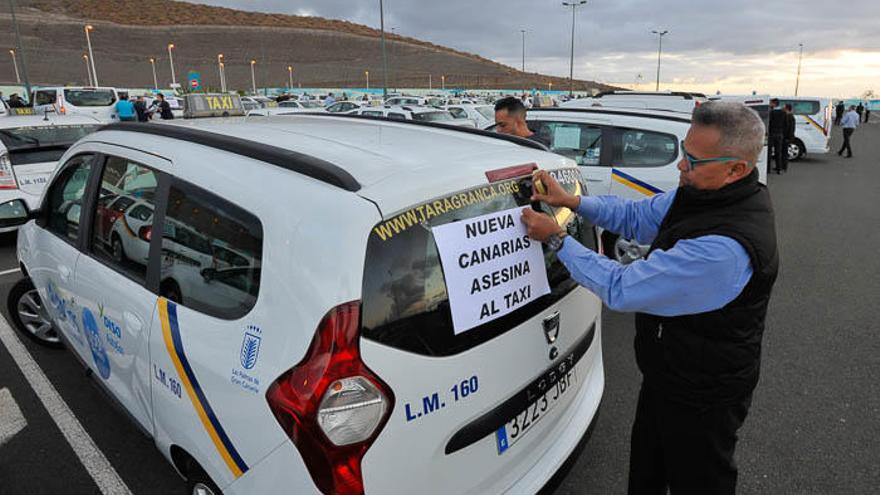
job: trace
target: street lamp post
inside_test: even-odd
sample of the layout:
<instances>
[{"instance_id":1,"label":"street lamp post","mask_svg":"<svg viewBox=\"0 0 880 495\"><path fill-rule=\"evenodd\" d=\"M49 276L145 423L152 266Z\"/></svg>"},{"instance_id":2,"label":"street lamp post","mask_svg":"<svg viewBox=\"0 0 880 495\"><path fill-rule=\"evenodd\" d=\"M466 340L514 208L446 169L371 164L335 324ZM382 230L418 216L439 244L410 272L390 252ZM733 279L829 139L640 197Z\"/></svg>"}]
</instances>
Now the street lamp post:
<instances>
[{"instance_id":1,"label":"street lamp post","mask_svg":"<svg viewBox=\"0 0 880 495\"><path fill-rule=\"evenodd\" d=\"M154 58L150 58L149 60L151 64L152 72L153 77L154 89L158 89L158 85L156 69L155 60Z\"/></svg>"},{"instance_id":2,"label":"street lamp post","mask_svg":"<svg viewBox=\"0 0 880 495\"><path fill-rule=\"evenodd\" d=\"M252 59L250 62L251 71L252 79L252 91L255 96L257 94L255 76L255 68L256 60Z\"/></svg>"},{"instance_id":3,"label":"street lamp post","mask_svg":"<svg viewBox=\"0 0 880 495\"><path fill-rule=\"evenodd\" d=\"M21 39L20 31L16 15L16 0L10 0L10 5L12 21L14 27L17 55L21 58L22 72L28 101L32 102L31 87L29 80L26 58Z\"/></svg>"},{"instance_id":4,"label":"street lamp post","mask_svg":"<svg viewBox=\"0 0 880 495\"><path fill-rule=\"evenodd\" d=\"M441 75L441 89L445 90L445 75Z\"/></svg>"},{"instance_id":5,"label":"street lamp post","mask_svg":"<svg viewBox=\"0 0 880 495\"><path fill-rule=\"evenodd\" d=\"M288 85L289 91L292 91L292 74L293 68L292 66L288 66L287 68L288 72Z\"/></svg>"},{"instance_id":6,"label":"street lamp post","mask_svg":"<svg viewBox=\"0 0 880 495\"><path fill-rule=\"evenodd\" d=\"M370 88L369 75L369 71L365 71L366 83L366 89L369 90Z\"/></svg>"},{"instance_id":7,"label":"street lamp post","mask_svg":"<svg viewBox=\"0 0 880 495\"><path fill-rule=\"evenodd\" d=\"M169 43L167 47L168 52L169 56L169 61L171 73L172 85L171 83L172 88L176 87L177 85L174 67L172 49L176 46L172 43Z\"/></svg>"},{"instance_id":8,"label":"street lamp post","mask_svg":"<svg viewBox=\"0 0 880 495\"><path fill-rule=\"evenodd\" d=\"M662 40L665 35L670 32L667 30L660 31L652 30L652 34L657 34L659 39L658 49L658 53L657 74L655 91L659 91L660 71L661 64L662 44Z\"/></svg>"},{"instance_id":9,"label":"street lamp post","mask_svg":"<svg viewBox=\"0 0 880 495\"><path fill-rule=\"evenodd\" d=\"M86 69L87 76L88 86L93 86L91 71L90 72L89 58L87 54L83 54L82 57L84 61Z\"/></svg>"},{"instance_id":10,"label":"street lamp post","mask_svg":"<svg viewBox=\"0 0 880 495\"><path fill-rule=\"evenodd\" d=\"M522 29L521 28L522 40L522 68L521 70L524 74L525 70L525 38L526 30Z\"/></svg>"},{"instance_id":11,"label":"street lamp post","mask_svg":"<svg viewBox=\"0 0 880 495\"><path fill-rule=\"evenodd\" d=\"M383 98L387 99L388 77L387 59L386 48L386 43L384 27L384 13L383 0L379 0L380 14L381 45L382 56L383 60Z\"/></svg>"},{"instance_id":12,"label":"street lamp post","mask_svg":"<svg viewBox=\"0 0 880 495\"><path fill-rule=\"evenodd\" d=\"M570 6L572 9L572 27L571 40L570 63L570 96L573 96L573 90L574 86L573 77L573 62L574 56L575 34L575 16L576 8L587 3L587 0L578 0L570 2L564 1L561 3L565 6Z\"/></svg>"},{"instance_id":13,"label":"street lamp post","mask_svg":"<svg viewBox=\"0 0 880 495\"><path fill-rule=\"evenodd\" d=\"M796 83L794 94L794 96L798 96L799 84L800 75L801 71L801 66L803 54L803 43L799 43L800 50L798 64Z\"/></svg>"},{"instance_id":14,"label":"street lamp post","mask_svg":"<svg viewBox=\"0 0 880 495\"><path fill-rule=\"evenodd\" d=\"M432 75L429 73L428 77L429 81L429 91L432 90Z\"/></svg>"},{"instance_id":15,"label":"street lamp post","mask_svg":"<svg viewBox=\"0 0 880 495\"><path fill-rule=\"evenodd\" d=\"M97 76L96 72L95 61L91 44L90 39L90 32L94 29L92 25L86 25L84 29L87 42L89 60L91 64L92 74L92 79L95 87L99 85Z\"/></svg>"},{"instance_id":16,"label":"street lamp post","mask_svg":"<svg viewBox=\"0 0 880 495\"><path fill-rule=\"evenodd\" d=\"M21 82L18 66L14 49L10 49L9 52L11 54L14 66L14 68L17 84L20 84Z\"/></svg>"},{"instance_id":17,"label":"street lamp post","mask_svg":"<svg viewBox=\"0 0 880 495\"><path fill-rule=\"evenodd\" d=\"M548 91L552 91L552 85L553 85L552 81L550 82L548 82Z\"/></svg>"},{"instance_id":18,"label":"street lamp post","mask_svg":"<svg viewBox=\"0 0 880 495\"><path fill-rule=\"evenodd\" d=\"M223 58L223 54L218 54L217 58L218 62L218 71L219 75L221 92L224 93L226 92L226 84L224 70Z\"/></svg>"}]
</instances>

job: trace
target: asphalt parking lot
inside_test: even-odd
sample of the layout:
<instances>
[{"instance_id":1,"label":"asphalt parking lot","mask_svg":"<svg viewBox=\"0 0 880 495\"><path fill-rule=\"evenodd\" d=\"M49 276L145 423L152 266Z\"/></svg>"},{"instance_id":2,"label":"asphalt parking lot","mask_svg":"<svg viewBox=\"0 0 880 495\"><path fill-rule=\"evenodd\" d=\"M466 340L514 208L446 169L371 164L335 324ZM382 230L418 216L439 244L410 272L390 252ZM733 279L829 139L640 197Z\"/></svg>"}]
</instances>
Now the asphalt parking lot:
<instances>
[{"instance_id":1,"label":"asphalt parking lot","mask_svg":"<svg viewBox=\"0 0 880 495\"><path fill-rule=\"evenodd\" d=\"M876 492L880 484L880 397L875 377L880 376L880 340L877 336L880 261L874 252L880 244L880 125L868 124L852 138L856 157L848 160L831 153L791 164L787 175L769 177L776 213L782 267L770 307L764 341L762 376L739 443L740 494L860 494ZM183 493L183 483L153 445L104 394L69 352L44 349L20 338L26 353L8 343L8 333L0 348L0 389L8 389L27 425L4 441L0 428L0 494ZM606 385L601 414L590 442L554 494L625 494L629 451L629 434L640 378L632 352L633 316L606 311L604 329ZM3 271L16 267L14 234L0 237L0 310L7 319L6 295L19 275ZM57 390L58 401L40 400L35 388L45 397ZM834 129L833 147L840 145L839 129ZM35 365L26 364L25 354L31 356Z\"/></svg>"}]
</instances>

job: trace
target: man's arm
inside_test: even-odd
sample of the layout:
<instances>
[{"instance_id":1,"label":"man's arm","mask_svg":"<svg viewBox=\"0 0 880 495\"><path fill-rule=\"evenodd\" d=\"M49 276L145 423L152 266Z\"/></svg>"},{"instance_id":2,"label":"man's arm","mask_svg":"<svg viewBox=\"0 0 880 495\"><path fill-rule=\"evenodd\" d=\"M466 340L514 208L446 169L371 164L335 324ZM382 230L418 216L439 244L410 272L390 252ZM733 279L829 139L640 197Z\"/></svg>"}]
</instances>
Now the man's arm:
<instances>
[{"instance_id":1,"label":"man's arm","mask_svg":"<svg viewBox=\"0 0 880 495\"><path fill-rule=\"evenodd\" d=\"M645 260L639 260L627 265L622 265L588 249L568 235L557 255L569 271L573 279L596 294L610 309L628 312L635 311L664 316L674 316L700 313L721 308L736 298L751 278L752 270L750 260L744 248L737 242L729 237L711 235L679 241L670 250L656 250Z\"/></svg>"},{"instance_id":2,"label":"man's arm","mask_svg":"<svg viewBox=\"0 0 880 495\"><path fill-rule=\"evenodd\" d=\"M650 244L656 236L659 227L674 199L677 191L673 190L638 201L626 200L616 196L583 196L577 209L577 213L592 223L604 229L620 235L627 239L633 239L643 244Z\"/></svg>"}]
</instances>

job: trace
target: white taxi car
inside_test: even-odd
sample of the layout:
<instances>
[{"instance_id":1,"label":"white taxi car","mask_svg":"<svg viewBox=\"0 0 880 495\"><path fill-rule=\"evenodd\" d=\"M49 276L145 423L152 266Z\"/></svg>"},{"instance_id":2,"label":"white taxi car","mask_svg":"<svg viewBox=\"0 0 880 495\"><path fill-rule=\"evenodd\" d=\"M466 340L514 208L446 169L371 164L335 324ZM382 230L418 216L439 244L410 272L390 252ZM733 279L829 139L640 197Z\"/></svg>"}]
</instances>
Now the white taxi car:
<instances>
[{"instance_id":1,"label":"white taxi car","mask_svg":"<svg viewBox=\"0 0 880 495\"><path fill-rule=\"evenodd\" d=\"M117 120L116 104L120 98L115 87L82 87L66 86L64 87L40 87L33 90L31 99L35 113L42 114L47 110L55 112L60 115L82 115L92 117L106 123Z\"/></svg>"},{"instance_id":2,"label":"white taxi car","mask_svg":"<svg viewBox=\"0 0 880 495\"><path fill-rule=\"evenodd\" d=\"M571 193L584 191L575 163L533 142L470 129L320 114L280 118L191 120L157 124L113 124L81 140L65 154L39 208L23 216L6 215L2 224L21 223L17 251L25 278L15 290L43 303L51 326L148 435L189 484L190 493L439 494L535 493L579 450L596 415L604 387L599 299L575 283L550 249L528 239L519 217L524 207L542 208L589 248L596 248L595 231L569 210L529 204L531 169L550 170ZM134 197L153 208L146 263L115 258L100 233L106 214L98 205L105 191ZM210 258L179 248L183 231L208 241ZM26 209L20 201L9 212ZM167 282L177 277L177 291Z\"/></svg>"},{"instance_id":3,"label":"white taxi car","mask_svg":"<svg viewBox=\"0 0 880 495\"><path fill-rule=\"evenodd\" d=\"M551 109L535 108L528 110L527 121L531 130L546 137L552 151L575 160L591 195L614 195L635 200L643 199L678 187L679 179L678 163L681 159L680 143L684 140L691 123L691 113L660 110L650 110L634 108L591 107L564 107ZM603 230L601 237L604 252L625 264L641 258L647 253L648 247L620 237L614 233ZM761 183L767 184L766 150L760 156L757 166Z\"/></svg>"},{"instance_id":4,"label":"white taxi car","mask_svg":"<svg viewBox=\"0 0 880 495\"><path fill-rule=\"evenodd\" d=\"M58 160L69 147L77 140L100 127L101 123L92 118L79 116L60 116L53 114L33 115L11 116L0 119L0 203L7 203L17 198L23 199L29 208L38 208L41 194L57 164ZM0 232L11 230L7 228Z\"/></svg>"}]
</instances>

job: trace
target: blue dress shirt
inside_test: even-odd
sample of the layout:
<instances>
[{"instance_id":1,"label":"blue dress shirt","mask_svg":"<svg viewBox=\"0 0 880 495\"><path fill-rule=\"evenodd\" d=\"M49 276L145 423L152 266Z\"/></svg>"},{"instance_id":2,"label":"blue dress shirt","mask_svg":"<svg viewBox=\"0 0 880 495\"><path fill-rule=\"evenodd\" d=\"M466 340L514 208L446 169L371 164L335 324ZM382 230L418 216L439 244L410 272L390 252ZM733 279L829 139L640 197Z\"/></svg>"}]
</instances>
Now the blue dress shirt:
<instances>
[{"instance_id":1,"label":"blue dress shirt","mask_svg":"<svg viewBox=\"0 0 880 495\"><path fill-rule=\"evenodd\" d=\"M853 110L850 110L843 115L840 126L845 129L849 128L854 129L858 127L859 122L860 118L857 112Z\"/></svg>"},{"instance_id":2,"label":"blue dress shirt","mask_svg":"<svg viewBox=\"0 0 880 495\"><path fill-rule=\"evenodd\" d=\"M728 236L709 235L679 241L669 250L656 250L646 259L623 265L607 258L585 247L568 235L557 255L576 282L597 294L610 309L628 312L636 311L662 316L674 316L700 313L721 308L736 298L751 278L752 272L750 258L741 244ZM642 244L651 244L675 196L674 190L640 201L630 201L614 196L581 197L577 213L596 225Z\"/></svg>"}]
</instances>

